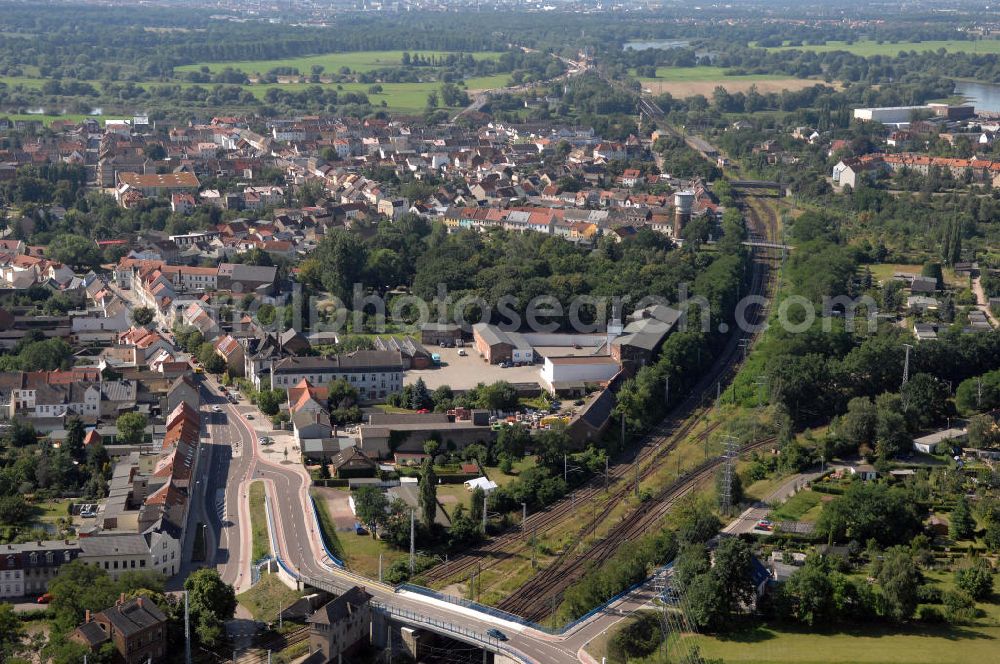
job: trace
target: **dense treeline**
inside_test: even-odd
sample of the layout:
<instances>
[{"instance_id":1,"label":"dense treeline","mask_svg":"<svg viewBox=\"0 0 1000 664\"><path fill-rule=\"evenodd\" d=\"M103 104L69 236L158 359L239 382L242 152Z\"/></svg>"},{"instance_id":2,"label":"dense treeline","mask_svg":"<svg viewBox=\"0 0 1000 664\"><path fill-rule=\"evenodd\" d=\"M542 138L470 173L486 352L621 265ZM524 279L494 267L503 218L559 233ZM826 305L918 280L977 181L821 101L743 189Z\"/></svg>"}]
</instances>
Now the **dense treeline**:
<instances>
[{"instance_id":1,"label":"dense treeline","mask_svg":"<svg viewBox=\"0 0 1000 664\"><path fill-rule=\"evenodd\" d=\"M529 301L539 296L551 296L561 304L563 313L557 323L566 330L570 304L578 295L608 298L629 294L626 313L645 296L659 296L675 302L681 282L697 283L698 272L712 261L710 257L691 251L674 251L668 238L649 229L643 229L633 238L619 244L609 237L598 239L596 251L588 251L560 238L533 233L518 234L498 230L485 234L472 231L445 232L444 227L432 226L416 217L406 216L400 222L380 224L376 233L366 240L353 233L339 232L328 235L319 246L313 260L307 260L299 276L306 282L323 288L350 304L355 282L365 290L382 292L397 286L410 286L413 294L426 301L434 301L442 287L453 304L461 300L479 299L490 307L493 322L507 322L510 318L497 310L503 301L523 319ZM601 311L589 303L579 309L582 324L603 324L610 315L610 304ZM462 312L464 320L478 322L483 306L470 305ZM713 280L705 278L705 290L717 288ZM449 315L458 313L452 305Z\"/></svg>"}]
</instances>

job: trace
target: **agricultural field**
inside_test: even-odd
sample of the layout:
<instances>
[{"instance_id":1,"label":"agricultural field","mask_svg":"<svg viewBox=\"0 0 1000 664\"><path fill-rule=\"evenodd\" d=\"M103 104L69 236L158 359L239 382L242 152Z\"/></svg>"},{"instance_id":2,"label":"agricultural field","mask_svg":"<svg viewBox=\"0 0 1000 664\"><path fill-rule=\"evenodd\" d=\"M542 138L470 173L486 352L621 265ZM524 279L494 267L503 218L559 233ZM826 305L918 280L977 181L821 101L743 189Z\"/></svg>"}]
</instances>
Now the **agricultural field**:
<instances>
[{"instance_id":1,"label":"agricultural field","mask_svg":"<svg viewBox=\"0 0 1000 664\"><path fill-rule=\"evenodd\" d=\"M784 75L726 75L726 69L713 66L699 66L695 67L658 67L656 78L640 78L643 87L655 94L669 94L681 98L700 94L710 98L716 86L721 86L731 93L744 92L755 86L759 92L779 92L783 90L799 90L819 84L819 80L794 78Z\"/></svg>"},{"instance_id":2,"label":"agricultural field","mask_svg":"<svg viewBox=\"0 0 1000 664\"><path fill-rule=\"evenodd\" d=\"M901 51L936 51L942 48L950 52L961 52L977 54L1000 54L1000 40L977 40L973 41L957 40L936 40L917 42L879 43L875 41L863 40L851 44L841 41L830 41L823 45L813 45L772 47L768 50L806 50L816 52L827 52L841 50L865 57L878 55L895 56Z\"/></svg>"},{"instance_id":3,"label":"agricultural field","mask_svg":"<svg viewBox=\"0 0 1000 664\"><path fill-rule=\"evenodd\" d=\"M395 111L419 113L425 109L428 94L441 88L442 83L437 81L414 83L381 83L382 93L369 93L371 84L361 83L348 83L336 84L338 90L366 94L373 106L380 106L384 100L388 108ZM273 83L244 86L259 99L263 100L268 90L272 88L288 92L300 92L317 84L305 83ZM466 88L471 92L479 90L498 88L507 85L510 76L504 74L495 76L472 78L465 81ZM335 84L319 84L324 89Z\"/></svg>"},{"instance_id":4,"label":"agricultural field","mask_svg":"<svg viewBox=\"0 0 1000 664\"><path fill-rule=\"evenodd\" d=\"M78 123L86 119L94 119L101 123L107 120L124 119L123 116L105 115L63 114L29 114L7 113L0 111L0 117L8 119L12 121L19 120L29 121L32 120L39 121L48 126L53 122L63 120Z\"/></svg>"},{"instance_id":5,"label":"agricultural field","mask_svg":"<svg viewBox=\"0 0 1000 664\"><path fill-rule=\"evenodd\" d=\"M337 53L284 59L198 63L174 68L177 73L197 71L206 66L212 74L228 68L242 71L249 75L257 73L262 74L276 68L296 68L304 75L309 75L312 66L322 66L325 73L335 73L345 66L354 72L365 72L377 69L401 66L403 51L372 51ZM450 52L442 51L410 51L411 55L419 55L426 58L448 56ZM502 54L498 52L482 52L472 54L476 60L495 60Z\"/></svg>"}]
</instances>

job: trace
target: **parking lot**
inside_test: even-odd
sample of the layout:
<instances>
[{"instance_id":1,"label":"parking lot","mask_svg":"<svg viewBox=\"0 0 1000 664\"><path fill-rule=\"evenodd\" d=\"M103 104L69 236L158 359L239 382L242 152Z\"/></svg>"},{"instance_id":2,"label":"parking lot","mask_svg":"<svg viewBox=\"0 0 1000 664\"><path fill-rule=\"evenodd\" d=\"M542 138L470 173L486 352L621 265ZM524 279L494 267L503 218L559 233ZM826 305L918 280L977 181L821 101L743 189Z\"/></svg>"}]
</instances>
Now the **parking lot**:
<instances>
[{"instance_id":1,"label":"parking lot","mask_svg":"<svg viewBox=\"0 0 1000 664\"><path fill-rule=\"evenodd\" d=\"M490 365L483 360L472 346L467 345L463 348L442 348L428 345L427 351L441 355L441 365L435 368L407 371L404 380L405 384L413 384L421 377L431 390L445 384L457 390L466 390L474 387L479 383L491 383L502 380L514 383L538 383L541 364L518 367L501 368L497 365ZM458 354L463 349L467 355L463 357Z\"/></svg>"}]
</instances>

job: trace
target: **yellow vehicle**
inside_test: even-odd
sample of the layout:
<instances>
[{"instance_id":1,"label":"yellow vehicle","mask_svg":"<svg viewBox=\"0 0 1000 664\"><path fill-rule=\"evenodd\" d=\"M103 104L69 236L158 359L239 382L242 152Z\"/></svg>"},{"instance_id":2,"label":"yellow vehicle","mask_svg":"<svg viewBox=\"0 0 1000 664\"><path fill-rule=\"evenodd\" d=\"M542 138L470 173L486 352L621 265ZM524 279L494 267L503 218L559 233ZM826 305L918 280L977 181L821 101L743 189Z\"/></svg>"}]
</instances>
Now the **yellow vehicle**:
<instances>
[{"instance_id":1,"label":"yellow vehicle","mask_svg":"<svg viewBox=\"0 0 1000 664\"><path fill-rule=\"evenodd\" d=\"M194 369L194 372L197 374L203 374L204 372L204 368L199 366Z\"/></svg>"}]
</instances>

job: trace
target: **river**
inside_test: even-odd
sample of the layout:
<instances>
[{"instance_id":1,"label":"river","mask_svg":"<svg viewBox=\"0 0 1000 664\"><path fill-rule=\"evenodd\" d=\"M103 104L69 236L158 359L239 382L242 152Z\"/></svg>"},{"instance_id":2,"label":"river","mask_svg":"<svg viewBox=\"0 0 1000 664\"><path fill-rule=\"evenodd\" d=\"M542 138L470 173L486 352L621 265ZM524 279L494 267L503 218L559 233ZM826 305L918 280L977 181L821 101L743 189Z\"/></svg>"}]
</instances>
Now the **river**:
<instances>
[{"instance_id":1,"label":"river","mask_svg":"<svg viewBox=\"0 0 1000 664\"><path fill-rule=\"evenodd\" d=\"M623 46L623 50L671 49L676 48L685 48L689 46L690 42L686 40L681 40L670 39L666 40L636 41L626 42Z\"/></svg>"},{"instance_id":2,"label":"river","mask_svg":"<svg viewBox=\"0 0 1000 664\"><path fill-rule=\"evenodd\" d=\"M964 97L974 106L977 111L1000 113L1000 85L973 81L955 81L955 95Z\"/></svg>"}]
</instances>

